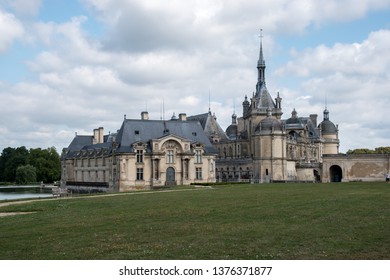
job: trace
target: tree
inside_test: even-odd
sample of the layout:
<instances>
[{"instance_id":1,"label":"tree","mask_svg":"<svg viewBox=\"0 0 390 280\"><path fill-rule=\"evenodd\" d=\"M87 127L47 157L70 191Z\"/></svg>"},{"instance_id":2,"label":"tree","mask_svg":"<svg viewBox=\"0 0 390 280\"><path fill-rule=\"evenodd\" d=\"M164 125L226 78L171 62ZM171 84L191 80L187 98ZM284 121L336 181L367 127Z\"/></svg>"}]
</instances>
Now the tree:
<instances>
[{"instance_id":1,"label":"tree","mask_svg":"<svg viewBox=\"0 0 390 280\"><path fill-rule=\"evenodd\" d=\"M5 182L16 182L16 172L18 167L28 165L35 167L36 173L36 181L40 182L51 183L60 179L61 171L60 157L59 155L54 147L43 149L39 148L27 150L25 146L17 148L12 148L10 147L3 149L0 159L0 181Z\"/></svg>"},{"instance_id":2,"label":"tree","mask_svg":"<svg viewBox=\"0 0 390 280\"><path fill-rule=\"evenodd\" d=\"M8 182L15 182L16 174L16 170L19 166L28 164L27 163L29 151L23 146L15 149L10 147L4 149L0 158L0 180Z\"/></svg>"},{"instance_id":3,"label":"tree","mask_svg":"<svg viewBox=\"0 0 390 280\"><path fill-rule=\"evenodd\" d=\"M36 174L36 168L31 165L27 164L28 165L23 165L19 166L16 170L16 183L19 184L25 184L33 182L36 182L37 177Z\"/></svg>"},{"instance_id":4,"label":"tree","mask_svg":"<svg viewBox=\"0 0 390 280\"><path fill-rule=\"evenodd\" d=\"M356 149L352 150L349 150L348 149L347 154L389 154L390 152L390 147L378 147L373 150L365 148Z\"/></svg>"},{"instance_id":5,"label":"tree","mask_svg":"<svg viewBox=\"0 0 390 280\"><path fill-rule=\"evenodd\" d=\"M60 157L56 151L57 150L53 147L45 149L38 148L36 149L30 149L28 162L32 165L37 168L37 180L47 183L52 182L59 180L61 175L60 166Z\"/></svg>"},{"instance_id":6,"label":"tree","mask_svg":"<svg viewBox=\"0 0 390 280\"><path fill-rule=\"evenodd\" d=\"M375 153L382 154L390 154L390 148L389 146L387 147L379 147L375 148Z\"/></svg>"}]
</instances>

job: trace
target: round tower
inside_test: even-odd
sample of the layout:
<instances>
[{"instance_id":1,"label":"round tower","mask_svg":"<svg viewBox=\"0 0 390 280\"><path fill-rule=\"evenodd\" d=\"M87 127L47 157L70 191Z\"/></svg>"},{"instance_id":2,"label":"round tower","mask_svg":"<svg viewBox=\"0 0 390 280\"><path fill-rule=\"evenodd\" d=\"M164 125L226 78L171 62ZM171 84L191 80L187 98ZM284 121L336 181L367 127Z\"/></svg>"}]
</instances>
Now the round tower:
<instances>
[{"instance_id":1,"label":"round tower","mask_svg":"<svg viewBox=\"0 0 390 280\"><path fill-rule=\"evenodd\" d=\"M280 120L276 117L272 115L272 108L267 108L267 117L260 121L255 130L255 134L253 138L253 145L255 166L258 166L258 174L260 181L264 182L281 181L287 180L287 169L286 146L286 134L285 129Z\"/></svg>"},{"instance_id":2,"label":"round tower","mask_svg":"<svg viewBox=\"0 0 390 280\"><path fill-rule=\"evenodd\" d=\"M324 140L323 150L323 154L338 154L339 152L339 145L340 141L338 137L338 126L329 120L329 112L327 108L325 108L324 113L323 111L324 117L323 121L318 125L318 127L321 131L322 137Z\"/></svg>"},{"instance_id":3,"label":"round tower","mask_svg":"<svg viewBox=\"0 0 390 280\"><path fill-rule=\"evenodd\" d=\"M231 125L228 126L226 130L226 134L230 140L235 140L237 139L238 129L237 120L237 116L234 112L232 116L232 121Z\"/></svg>"}]
</instances>

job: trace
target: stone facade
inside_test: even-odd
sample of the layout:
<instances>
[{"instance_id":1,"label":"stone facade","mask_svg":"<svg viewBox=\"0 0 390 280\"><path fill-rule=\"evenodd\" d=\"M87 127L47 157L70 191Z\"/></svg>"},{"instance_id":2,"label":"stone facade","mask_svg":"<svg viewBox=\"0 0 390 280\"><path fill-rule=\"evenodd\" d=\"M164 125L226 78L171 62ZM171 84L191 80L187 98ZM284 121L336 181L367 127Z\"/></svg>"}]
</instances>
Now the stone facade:
<instances>
[{"instance_id":1,"label":"stone facade","mask_svg":"<svg viewBox=\"0 0 390 280\"><path fill-rule=\"evenodd\" d=\"M193 183L215 182L215 165L216 151L212 146L199 123L195 121L187 121L184 113L180 118L167 121L161 121L149 120L147 113L143 111L141 120L131 120L125 119L120 129L116 134L103 135L103 128L95 129L92 136L82 136L76 135L69 147L63 150L62 157L62 177L61 186L80 191L109 191L118 192L139 189L148 189L174 185L187 185Z\"/></svg>"},{"instance_id":2,"label":"stone facade","mask_svg":"<svg viewBox=\"0 0 390 280\"><path fill-rule=\"evenodd\" d=\"M218 123L208 127L203 126L206 133L218 152L218 157L216 163L216 176L218 181L284 182L293 181L304 181L317 182L322 180L322 163L324 154L339 154L338 127L329 120L329 111L325 108L323 121L317 125L317 114L312 114L307 117L298 117L298 112L294 109L289 119L282 119L282 99L278 92L274 100L267 89L265 79L265 64L261 43L259 57L257 64L258 78L255 91L250 99L246 95L242 104L242 116L238 117L233 112L231 125L224 132L220 132ZM205 123L212 123L211 113L199 115L209 119ZM214 115L213 120L217 121Z\"/></svg>"},{"instance_id":3,"label":"stone facade","mask_svg":"<svg viewBox=\"0 0 390 280\"><path fill-rule=\"evenodd\" d=\"M257 66L258 78L255 90L250 98L246 95L242 104L242 114L240 118L233 112L231 124L224 131L220 126L215 115L210 112L188 117L184 113L167 121L149 120L148 112L141 112L141 120L125 120L117 133L105 135L102 127L94 130L91 136L76 136L62 155L62 186L77 189L92 189L107 191L125 191L137 189L147 189L172 185L182 185L220 181L236 181L260 183L275 182L327 182L384 180L385 174L390 172L390 155L347 155L339 154L339 128L329 119L329 112L327 108L323 111L323 120L317 124L318 115L314 113L306 117L299 117L295 108L288 119L283 119L282 98L278 92L273 100L267 89L265 79L265 64L261 42Z\"/></svg>"},{"instance_id":4,"label":"stone facade","mask_svg":"<svg viewBox=\"0 0 390 280\"><path fill-rule=\"evenodd\" d=\"M390 154L350 154L352 155L341 154L337 155L324 155L323 161L322 180L324 182L342 182L365 181L384 181L386 173L390 173Z\"/></svg>"}]
</instances>

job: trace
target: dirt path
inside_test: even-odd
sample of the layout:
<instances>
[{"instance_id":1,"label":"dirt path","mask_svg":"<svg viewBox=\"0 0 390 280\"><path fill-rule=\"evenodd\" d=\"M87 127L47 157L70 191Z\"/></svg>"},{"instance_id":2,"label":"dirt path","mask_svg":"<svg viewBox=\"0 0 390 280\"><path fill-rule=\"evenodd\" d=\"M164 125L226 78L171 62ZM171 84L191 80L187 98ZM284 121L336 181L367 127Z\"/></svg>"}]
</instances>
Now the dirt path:
<instances>
[{"instance_id":1,"label":"dirt path","mask_svg":"<svg viewBox=\"0 0 390 280\"><path fill-rule=\"evenodd\" d=\"M0 217L3 217L10 216L18 215L31 214L36 212L5 212L1 213L0 211Z\"/></svg>"}]
</instances>

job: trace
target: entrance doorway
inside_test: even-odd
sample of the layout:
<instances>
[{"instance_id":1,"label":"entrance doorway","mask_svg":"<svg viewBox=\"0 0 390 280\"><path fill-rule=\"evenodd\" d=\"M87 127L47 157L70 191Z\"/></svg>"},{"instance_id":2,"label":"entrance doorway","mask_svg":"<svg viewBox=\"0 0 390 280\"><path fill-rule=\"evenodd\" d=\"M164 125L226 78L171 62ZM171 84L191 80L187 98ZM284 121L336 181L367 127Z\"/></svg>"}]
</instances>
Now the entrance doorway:
<instances>
[{"instance_id":1,"label":"entrance doorway","mask_svg":"<svg viewBox=\"0 0 390 280\"><path fill-rule=\"evenodd\" d=\"M175 169L172 167L168 167L166 171L166 185L168 186L172 185L176 185L175 176Z\"/></svg>"},{"instance_id":2,"label":"entrance doorway","mask_svg":"<svg viewBox=\"0 0 390 280\"><path fill-rule=\"evenodd\" d=\"M331 166L329 171L330 179L331 182L341 182L342 180L342 171L341 167L337 165L332 165L334 166Z\"/></svg>"},{"instance_id":3,"label":"entrance doorway","mask_svg":"<svg viewBox=\"0 0 390 280\"><path fill-rule=\"evenodd\" d=\"M315 181L316 182L320 182L321 181L321 177L319 172L316 170L314 170L313 173Z\"/></svg>"}]
</instances>

